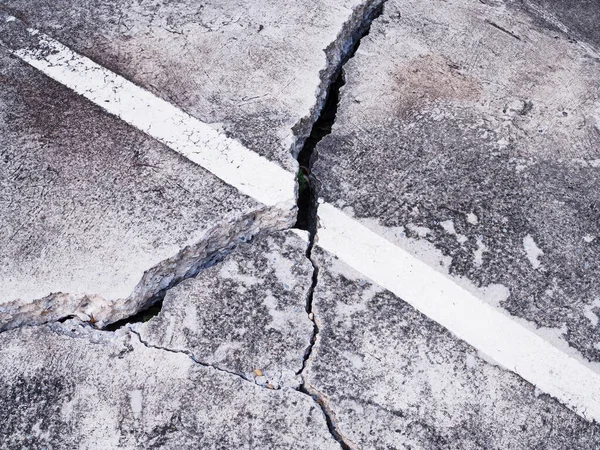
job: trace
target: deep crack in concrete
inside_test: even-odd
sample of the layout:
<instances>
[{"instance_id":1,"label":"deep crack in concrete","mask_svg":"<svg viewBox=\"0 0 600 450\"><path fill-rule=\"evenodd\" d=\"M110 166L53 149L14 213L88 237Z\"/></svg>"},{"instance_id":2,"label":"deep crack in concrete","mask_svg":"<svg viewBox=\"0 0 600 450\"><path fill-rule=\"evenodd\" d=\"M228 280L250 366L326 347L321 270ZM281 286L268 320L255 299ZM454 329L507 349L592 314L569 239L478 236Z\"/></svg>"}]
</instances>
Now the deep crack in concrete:
<instances>
[{"instance_id":1,"label":"deep crack in concrete","mask_svg":"<svg viewBox=\"0 0 600 450\"><path fill-rule=\"evenodd\" d=\"M379 0L371 3L365 8L365 14L362 21L350 35L350 42L343 44L343 54L333 58L328 54L330 65L338 60L335 70L326 70L321 74L329 77L322 85L326 86L324 98L317 98L317 105L322 101L322 106L314 123L309 136L304 139L302 148L298 153L299 170L298 175L299 188L298 199L298 215L295 227L309 232L309 244L307 248L306 257L310 260L313 267L313 277L306 304L306 311L313 324L313 333L303 361L302 367L298 373L302 378L302 383L298 390L312 397L321 409L325 417L328 428L333 437L340 445L343 450L350 450L356 448L340 431L334 413L329 406L324 395L308 384L304 373L311 357L320 332L318 322L313 311L313 299L318 280L319 269L312 257L312 252L317 234L318 222L318 206L319 182L311 171L317 156L316 147L321 140L331 132L336 119L341 87L345 84L343 67L354 55L359 48L361 40L369 34L371 23L382 14L385 0Z\"/></svg>"}]
</instances>

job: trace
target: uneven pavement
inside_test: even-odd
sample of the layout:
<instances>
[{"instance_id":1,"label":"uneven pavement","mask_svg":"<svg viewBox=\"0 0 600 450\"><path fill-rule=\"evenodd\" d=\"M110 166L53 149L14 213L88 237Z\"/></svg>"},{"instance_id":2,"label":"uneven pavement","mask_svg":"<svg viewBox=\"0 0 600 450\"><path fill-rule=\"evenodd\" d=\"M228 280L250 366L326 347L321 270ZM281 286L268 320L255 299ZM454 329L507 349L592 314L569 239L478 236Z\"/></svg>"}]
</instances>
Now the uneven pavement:
<instances>
[{"instance_id":1,"label":"uneven pavement","mask_svg":"<svg viewBox=\"0 0 600 450\"><path fill-rule=\"evenodd\" d=\"M0 221L5 232L0 240L0 423L0 448L319 448L588 449L600 447L599 285L600 55L596 22L600 9L591 1L569 6L549 0L421 1L218 2L195 3L4 0L0 1Z\"/></svg>"}]
</instances>

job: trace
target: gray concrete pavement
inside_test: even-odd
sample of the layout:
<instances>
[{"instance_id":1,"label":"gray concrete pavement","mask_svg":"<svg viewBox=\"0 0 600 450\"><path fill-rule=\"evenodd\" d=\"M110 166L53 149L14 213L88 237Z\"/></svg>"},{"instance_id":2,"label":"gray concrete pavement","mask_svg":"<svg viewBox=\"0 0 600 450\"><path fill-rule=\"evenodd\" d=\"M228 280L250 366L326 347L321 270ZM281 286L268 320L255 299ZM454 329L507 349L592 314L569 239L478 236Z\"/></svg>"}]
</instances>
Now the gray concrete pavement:
<instances>
[{"instance_id":1,"label":"gray concrete pavement","mask_svg":"<svg viewBox=\"0 0 600 450\"><path fill-rule=\"evenodd\" d=\"M598 26L600 19L600 10L597 3L593 0L582 0L574 2L564 2L557 0L538 0L524 1L520 0L515 3L528 9L541 21L546 25L557 29L564 32L573 39L588 43L597 49L600 45L600 29Z\"/></svg>"},{"instance_id":2,"label":"gray concrete pavement","mask_svg":"<svg viewBox=\"0 0 600 450\"><path fill-rule=\"evenodd\" d=\"M169 352L144 346L135 334L124 330L118 333L94 331L80 325L68 323L13 330L0 334L0 374L4 383L0 393L0 449L42 448L65 449L203 448L216 449L245 448L285 448L334 449L339 447L331 437L318 407L309 397L293 390L270 390L230 374L197 364L184 354Z\"/></svg>"},{"instance_id":3,"label":"gray concrete pavement","mask_svg":"<svg viewBox=\"0 0 600 450\"><path fill-rule=\"evenodd\" d=\"M373 26L370 35L363 40L357 55L345 66L346 83L332 134L320 142L314 174L322 184L321 196L425 260L475 289L481 298L538 327L546 327L592 361L600 361L600 339L597 303L600 296L598 247L600 240L598 206L600 202L600 64L598 59L564 33L548 26L513 3L456 1L445 3L388 1L385 13ZM599 10L591 6L590 17Z\"/></svg>"},{"instance_id":4,"label":"gray concrete pavement","mask_svg":"<svg viewBox=\"0 0 600 450\"><path fill-rule=\"evenodd\" d=\"M126 317L148 302L150 297L197 267L210 261L238 239L245 239L265 227L284 228L294 222L293 212L267 211L257 202L241 194L212 175L136 130L100 110L0 49L3 88L0 93L2 116L0 142L2 153L2 227L0 264L0 328L51 320L77 313L84 319L107 323Z\"/></svg>"},{"instance_id":5,"label":"gray concrete pavement","mask_svg":"<svg viewBox=\"0 0 600 450\"><path fill-rule=\"evenodd\" d=\"M584 420L566 409L559 403L513 373L491 363L475 349L468 345L388 291L364 279L362 275L325 251L318 249L312 253L319 270L319 281L314 292L313 309L319 328L318 338L304 374L309 391L320 393L327 406L335 415L339 433L352 448L369 449L399 448L414 449L591 449L600 446L599 427Z\"/></svg>"},{"instance_id":6,"label":"gray concrete pavement","mask_svg":"<svg viewBox=\"0 0 600 450\"><path fill-rule=\"evenodd\" d=\"M203 121L219 127L251 149L280 163L284 168L295 171L297 165L290 151L297 153L310 129L318 98L325 95L326 85L320 80L328 77L335 62L346 49L351 34L356 31L363 17L379 4L381 0L307 1L215 1L200 3L189 0L174 3L126 1L112 2L93 0L78 1L64 0L60 2L5 0L1 3L7 11L79 52L171 102Z\"/></svg>"},{"instance_id":7,"label":"gray concrete pavement","mask_svg":"<svg viewBox=\"0 0 600 450\"><path fill-rule=\"evenodd\" d=\"M240 245L224 263L202 271L196 278L187 280L167 292L160 314L136 329L144 341L153 346L187 352L195 358L263 385L278 388L284 385L296 387L300 384L297 374L302 369L304 357L313 333L313 325L306 314L306 304L312 284L313 267L305 255L308 244L308 233L301 238L290 230L281 233L258 237L253 242Z\"/></svg>"},{"instance_id":8,"label":"gray concrete pavement","mask_svg":"<svg viewBox=\"0 0 600 450\"><path fill-rule=\"evenodd\" d=\"M600 58L595 20L600 10L592 1L568 5L550 0L388 1L354 56L344 67L345 81L332 133L317 145L312 174L319 182L323 223L313 248L305 231L292 230L297 211L289 204L268 203L243 194L248 172L256 173L255 189L274 187L274 173L296 180L299 154L342 64L379 10L379 0L190 2L0 0L0 226L0 368L0 448L116 448L581 449L599 448L600 399L596 391L600 358L600 266L597 256L600 239ZM418 295L434 284L435 270L447 275L437 292L451 304L461 301L446 288L461 285L498 314L452 316L445 324L473 321L481 337L490 329L499 353L515 350L492 322L499 316L524 325L557 360L548 365L534 358L518 367L502 367L472 343L461 339L387 289L348 266L379 251L383 286L399 272L423 277L400 280ZM366 224L378 240L345 239L336 239ZM571 380L550 372L564 361L583 371ZM399 248L427 263L419 267L388 257ZM555 398L534 383L549 379ZM218 175L191 161L214 162ZM571 392L578 379L589 380L589 397L585 386ZM110 110L111 88L119 105ZM247 148L265 158L244 157ZM105 67L92 67L79 53ZM342 211L351 217L332 224Z\"/></svg>"}]
</instances>

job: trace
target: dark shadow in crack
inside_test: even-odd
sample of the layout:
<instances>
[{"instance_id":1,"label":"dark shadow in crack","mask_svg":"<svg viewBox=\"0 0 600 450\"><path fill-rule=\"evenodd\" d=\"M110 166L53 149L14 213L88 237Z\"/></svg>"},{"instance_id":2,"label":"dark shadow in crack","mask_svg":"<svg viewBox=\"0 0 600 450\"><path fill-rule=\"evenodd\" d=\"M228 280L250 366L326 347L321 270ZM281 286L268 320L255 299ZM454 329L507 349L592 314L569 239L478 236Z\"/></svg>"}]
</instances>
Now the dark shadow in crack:
<instances>
[{"instance_id":1,"label":"dark shadow in crack","mask_svg":"<svg viewBox=\"0 0 600 450\"><path fill-rule=\"evenodd\" d=\"M369 34L371 23L383 13L384 0L364 20L360 27L352 36L352 44L349 51L341 59L339 67L335 71L327 91L324 105L312 127L311 132L298 155L299 169L298 176L299 190L297 203L298 209L297 221L294 227L300 229L308 231L310 236L306 255L313 265L313 270L312 284L306 301L306 310L313 323L313 334L305 353L301 369L296 374L302 376L302 383L298 390L303 393L312 397L322 410L330 433L340 445L343 450L352 450L353 446L346 440L338 428L332 413L327 407L322 396L314 394L308 386L303 375L313 351L320 330L313 314L313 302L314 292L318 282L319 269L312 257L312 250L314 246L318 225L318 199L320 188L320 183L312 173L312 167L318 156L316 149L319 142L331 132L336 119L341 88L345 85L343 66L354 56L360 45L361 40Z\"/></svg>"},{"instance_id":2,"label":"dark shadow in crack","mask_svg":"<svg viewBox=\"0 0 600 450\"><path fill-rule=\"evenodd\" d=\"M106 331L116 331L124 326L131 324L147 322L158 315L162 309L164 298L166 294L166 289L154 296L149 307L140 311L134 315L110 324L102 329Z\"/></svg>"}]
</instances>

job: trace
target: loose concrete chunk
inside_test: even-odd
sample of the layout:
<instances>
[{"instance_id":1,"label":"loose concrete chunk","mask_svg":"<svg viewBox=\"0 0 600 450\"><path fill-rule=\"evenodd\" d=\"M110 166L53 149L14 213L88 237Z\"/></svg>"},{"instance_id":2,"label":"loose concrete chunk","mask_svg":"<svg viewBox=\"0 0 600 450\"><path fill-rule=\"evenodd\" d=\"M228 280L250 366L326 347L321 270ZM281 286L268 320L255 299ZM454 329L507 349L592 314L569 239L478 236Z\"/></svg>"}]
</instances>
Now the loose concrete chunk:
<instances>
[{"instance_id":1,"label":"loose concrete chunk","mask_svg":"<svg viewBox=\"0 0 600 450\"><path fill-rule=\"evenodd\" d=\"M8 331L0 335L0 377L2 381L0 392L0 449L40 448L119 449L147 448L175 449L188 448L229 449L234 448L291 448L332 449L340 447L331 437L320 409L310 397L293 390L268 390L235 376L198 365L186 355L143 346L136 335L123 329L118 334L107 332L93 332L89 327L67 322L63 325L42 326Z\"/></svg>"},{"instance_id":2,"label":"loose concrete chunk","mask_svg":"<svg viewBox=\"0 0 600 450\"><path fill-rule=\"evenodd\" d=\"M295 172L298 166L290 150L298 152L325 97L326 85L342 55L351 45L351 38L365 17L381 4L382 0L346 0L334 2L330 0L246 0L233 2L221 0L199 3L193 0L166 3L161 1L140 2L131 0L107 3L99 0L70 1L62 0L49 4L43 0L10 0L2 2L2 8L74 49L178 106L202 121L213 124L241 141L251 149Z\"/></svg>"},{"instance_id":3,"label":"loose concrete chunk","mask_svg":"<svg viewBox=\"0 0 600 450\"><path fill-rule=\"evenodd\" d=\"M100 326L131 314L145 304L151 296L218 257L236 243L264 229L282 229L294 222L294 210L265 209L261 204L241 194L206 171L92 105L0 49L0 224L3 231L0 239L0 329L27 323L44 322L77 313Z\"/></svg>"},{"instance_id":4,"label":"loose concrete chunk","mask_svg":"<svg viewBox=\"0 0 600 450\"><path fill-rule=\"evenodd\" d=\"M514 374L489 363L472 348L389 292L363 279L362 275L317 247L313 253L319 272L319 280L314 292L313 309L319 328L318 338L304 374L308 390L318 395L331 413L338 431L351 448L470 449L591 449L600 446L600 427L583 419Z\"/></svg>"},{"instance_id":5,"label":"loose concrete chunk","mask_svg":"<svg viewBox=\"0 0 600 450\"><path fill-rule=\"evenodd\" d=\"M276 388L284 384L297 386L299 382L295 375L301 370L305 353L313 334L313 326L305 309L312 283L313 268L306 255L308 236L301 237L289 231L258 237L250 243L241 245L222 263L200 273L196 278L187 280L167 292L160 314L137 329L143 340L151 345L186 352L199 361L242 376L259 384Z\"/></svg>"},{"instance_id":6,"label":"loose concrete chunk","mask_svg":"<svg viewBox=\"0 0 600 450\"><path fill-rule=\"evenodd\" d=\"M600 240L593 238L600 235L600 121L600 62L590 45L584 46L516 2L459 0L450 2L390 0L345 70L346 80L333 132L320 143L314 173L322 185L321 197L364 223L456 279L486 301L530 322L530 328L551 327L546 336L562 348L575 347L587 360L600 361L600 327L589 318L600 295ZM596 17L600 12L596 2L579 2L577 17ZM486 294L504 292L501 297Z\"/></svg>"}]
</instances>

